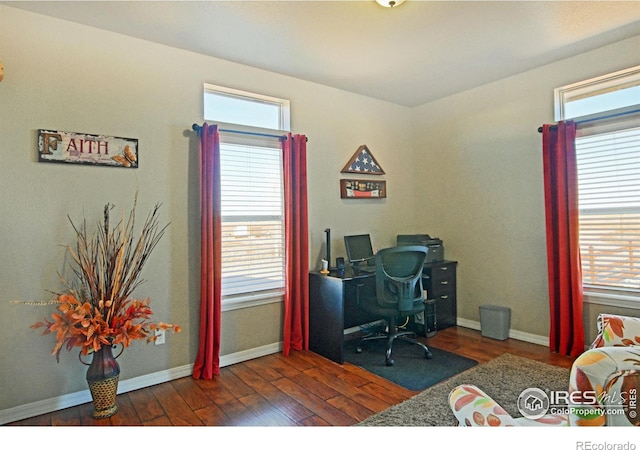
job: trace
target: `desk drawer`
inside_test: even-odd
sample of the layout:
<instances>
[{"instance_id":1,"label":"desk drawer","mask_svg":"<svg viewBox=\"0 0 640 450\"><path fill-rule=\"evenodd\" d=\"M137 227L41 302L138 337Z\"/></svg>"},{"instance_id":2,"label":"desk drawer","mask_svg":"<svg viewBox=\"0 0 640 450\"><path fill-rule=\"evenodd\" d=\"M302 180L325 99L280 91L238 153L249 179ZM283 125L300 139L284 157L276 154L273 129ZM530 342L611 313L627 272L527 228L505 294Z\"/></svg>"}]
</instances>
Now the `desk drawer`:
<instances>
[{"instance_id":1,"label":"desk drawer","mask_svg":"<svg viewBox=\"0 0 640 450\"><path fill-rule=\"evenodd\" d=\"M446 263L444 264L437 264L425 268L423 283L425 289L427 290L429 298L435 298L443 294L455 292L456 288L456 268L455 263Z\"/></svg>"},{"instance_id":2,"label":"desk drawer","mask_svg":"<svg viewBox=\"0 0 640 450\"><path fill-rule=\"evenodd\" d=\"M456 272L456 268L455 264L438 264L440 265L435 265L430 268L430 271L432 280L436 281L440 280L445 279L455 278Z\"/></svg>"},{"instance_id":3,"label":"desk drawer","mask_svg":"<svg viewBox=\"0 0 640 450\"><path fill-rule=\"evenodd\" d=\"M456 326L457 318L457 303L455 294L452 295L448 294L443 294L435 298L436 304L436 322L438 330L453 326Z\"/></svg>"},{"instance_id":4,"label":"desk drawer","mask_svg":"<svg viewBox=\"0 0 640 450\"><path fill-rule=\"evenodd\" d=\"M431 290L427 289L430 298L435 298L440 296L444 294L450 294L456 291L456 280L455 273L451 272L444 274L439 274L441 275L432 280L431 284L430 289Z\"/></svg>"},{"instance_id":5,"label":"desk drawer","mask_svg":"<svg viewBox=\"0 0 640 450\"><path fill-rule=\"evenodd\" d=\"M457 263L454 261L445 261L426 264L423 274L423 287L427 290L428 298L436 300L436 322L438 330L456 325L457 316L456 269Z\"/></svg>"}]
</instances>

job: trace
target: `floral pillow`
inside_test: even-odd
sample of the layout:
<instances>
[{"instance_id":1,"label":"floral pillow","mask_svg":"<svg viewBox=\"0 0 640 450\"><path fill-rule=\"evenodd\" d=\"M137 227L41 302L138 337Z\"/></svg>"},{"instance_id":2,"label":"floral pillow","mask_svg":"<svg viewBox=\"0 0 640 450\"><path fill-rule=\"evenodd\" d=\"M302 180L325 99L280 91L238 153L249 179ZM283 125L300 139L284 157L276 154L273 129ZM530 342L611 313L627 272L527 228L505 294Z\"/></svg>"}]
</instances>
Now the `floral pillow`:
<instances>
[{"instance_id":1,"label":"floral pillow","mask_svg":"<svg viewBox=\"0 0 640 450\"><path fill-rule=\"evenodd\" d=\"M600 314L597 320L598 334L590 348L594 348L612 346L635 346L640 345L640 318L616 315L608 314Z\"/></svg>"}]
</instances>

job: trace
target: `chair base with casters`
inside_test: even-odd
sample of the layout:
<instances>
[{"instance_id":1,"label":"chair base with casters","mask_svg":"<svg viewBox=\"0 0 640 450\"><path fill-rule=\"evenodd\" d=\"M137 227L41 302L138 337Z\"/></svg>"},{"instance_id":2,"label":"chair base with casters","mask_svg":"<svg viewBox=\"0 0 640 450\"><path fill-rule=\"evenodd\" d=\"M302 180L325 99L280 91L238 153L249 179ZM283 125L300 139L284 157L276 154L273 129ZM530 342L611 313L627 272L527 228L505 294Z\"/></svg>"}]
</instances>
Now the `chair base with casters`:
<instances>
[{"instance_id":1,"label":"chair base with casters","mask_svg":"<svg viewBox=\"0 0 640 450\"><path fill-rule=\"evenodd\" d=\"M422 348L425 354L425 359L432 359L433 356L428 347L424 344L417 340L417 336L414 332L402 330L398 328L395 317L389 319L387 331L370 334L361 339L356 346L356 353L361 353L363 350L363 343L374 340L387 340L386 344L385 361L387 366L393 366L395 362L392 358L392 350L394 341L397 339L416 345Z\"/></svg>"}]
</instances>

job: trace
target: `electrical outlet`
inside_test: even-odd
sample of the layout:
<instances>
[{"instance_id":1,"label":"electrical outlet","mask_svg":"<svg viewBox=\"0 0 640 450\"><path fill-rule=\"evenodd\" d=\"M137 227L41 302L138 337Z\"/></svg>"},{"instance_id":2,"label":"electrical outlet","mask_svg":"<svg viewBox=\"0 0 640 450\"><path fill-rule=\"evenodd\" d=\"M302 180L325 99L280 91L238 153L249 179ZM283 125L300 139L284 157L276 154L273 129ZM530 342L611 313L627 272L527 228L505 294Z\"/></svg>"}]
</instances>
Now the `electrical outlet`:
<instances>
[{"instance_id":1,"label":"electrical outlet","mask_svg":"<svg viewBox=\"0 0 640 450\"><path fill-rule=\"evenodd\" d=\"M156 335L155 345L161 345L165 343L165 330L161 330L157 329L156 331L155 329L155 337Z\"/></svg>"}]
</instances>

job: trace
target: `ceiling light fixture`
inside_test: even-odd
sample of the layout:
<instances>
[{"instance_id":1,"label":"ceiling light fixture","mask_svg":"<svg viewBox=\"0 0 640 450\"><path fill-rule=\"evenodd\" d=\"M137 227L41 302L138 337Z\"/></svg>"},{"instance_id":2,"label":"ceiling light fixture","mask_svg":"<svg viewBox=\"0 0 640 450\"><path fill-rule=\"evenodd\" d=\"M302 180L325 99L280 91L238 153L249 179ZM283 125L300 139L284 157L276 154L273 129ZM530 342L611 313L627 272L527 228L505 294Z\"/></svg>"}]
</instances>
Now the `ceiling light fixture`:
<instances>
[{"instance_id":1,"label":"ceiling light fixture","mask_svg":"<svg viewBox=\"0 0 640 450\"><path fill-rule=\"evenodd\" d=\"M405 0L376 0L376 2L382 6L390 8L398 6L403 3L404 3Z\"/></svg>"}]
</instances>

